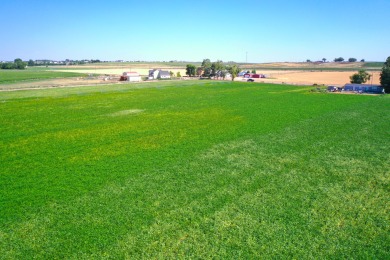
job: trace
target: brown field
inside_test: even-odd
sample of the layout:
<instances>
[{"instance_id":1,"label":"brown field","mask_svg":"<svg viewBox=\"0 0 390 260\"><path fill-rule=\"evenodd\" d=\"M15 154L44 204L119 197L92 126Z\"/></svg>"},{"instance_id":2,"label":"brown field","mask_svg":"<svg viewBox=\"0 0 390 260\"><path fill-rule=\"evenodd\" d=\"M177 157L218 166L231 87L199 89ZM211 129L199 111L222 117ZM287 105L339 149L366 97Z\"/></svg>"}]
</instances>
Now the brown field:
<instances>
[{"instance_id":1,"label":"brown field","mask_svg":"<svg viewBox=\"0 0 390 260\"><path fill-rule=\"evenodd\" d=\"M77 69L57 70L56 71L72 72L81 73L95 74L106 75L112 75L120 77L119 76L124 72L137 72L141 75L146 77L149 73L149 68L140 67L132 68L134 67L112 68L106 68L108 67L100 68L102 67L96 68L87 68L86 70L85 66L83 69ZM178 71L179 71L183 77L185 74L186 70L182 68L162 68L160 69L171 71L175 73L175 76Z\"/></svg>"},{"instance_id":2,"label":"brown field","mask_svg":"<svg viewBox=\"0 0 390 260\"><path fill-rule=\"evenodd\" d=\"M255 79L256 82L273 83L282 83L298 85L315 85L313 84L322 85L334 85L341 86L345 84L350 82L349 77L358 71L338 72L332 72L310 71L268 71L264 70L262 71L257 71L257 73L265 74L268 78ZM372 81L366 83L379 84L380 72L370 72L372 75Z\"/></svg>"}]
</instances>

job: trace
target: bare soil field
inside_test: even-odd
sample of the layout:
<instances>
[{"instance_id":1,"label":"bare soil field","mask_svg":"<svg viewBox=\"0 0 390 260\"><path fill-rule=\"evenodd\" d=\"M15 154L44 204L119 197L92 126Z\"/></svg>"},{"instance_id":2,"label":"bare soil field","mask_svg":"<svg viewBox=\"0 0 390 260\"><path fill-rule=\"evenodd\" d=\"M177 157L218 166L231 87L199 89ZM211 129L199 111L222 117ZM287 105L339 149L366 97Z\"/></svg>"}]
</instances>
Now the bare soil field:
<instances>
[{"instance_id":1,"label":"bare soil field","mask_svg":"<svg viewBox=\"0 0 390 260\"><path fill-rule=\"evenodd\" d=\"M261 71L257 71L257 73L266 74L267 78L254 79L257 82L272 83L276 83L300 85L315 85L313 84L322 85L332 85L341 86L345 84L350 82L350 76L357 72L330 72L308 71L268 71L265 70ZM380 72L372 72L372 82L367 82L370 84L379 84Z\"/></svg>"},{"instance_id":2,"label":"bare soil field","mask_svg":"<svg viewBox=\"0 0 390 260\"><path fill-rule=\"evenodd\" d=\"M288 69L298 68L303 69L301 68L314 69L312 68L318 69L322 68L326 69L327 68L331 68L348 69L355 68L357 69L362 68L365 63L359 62L304 62L275 62L273 63L245 64L241 67L247 68L251 68L258 67L274 69L275 68L290 68Z\"/></svg>"},{"instance_id":3,"label":"bare soil field","mask_svg":"<svg viewBox=\"0 0 390 260\"><path fill-rule=\"evenodd\" d=\"M141 75L144 76L148 76L149 74L149 70L153 68L150 68L139 67L135 68L129 67L117 68L119 67L111 68L106 67L102 68L101 67L97 68L87 68L83 67L82 69L77 69L57 70L56 71L70 72L83 73L95 74L106 75L112 75L119 76L123 74L123 72L137 72ZM186 71L185 69L177 68L162 68L161 69L171 71L176 74L178 72L180 72L182 76L184 76ZM160 69L160 68L154 68L155 69Z\"/></svg>"}]
</instances>

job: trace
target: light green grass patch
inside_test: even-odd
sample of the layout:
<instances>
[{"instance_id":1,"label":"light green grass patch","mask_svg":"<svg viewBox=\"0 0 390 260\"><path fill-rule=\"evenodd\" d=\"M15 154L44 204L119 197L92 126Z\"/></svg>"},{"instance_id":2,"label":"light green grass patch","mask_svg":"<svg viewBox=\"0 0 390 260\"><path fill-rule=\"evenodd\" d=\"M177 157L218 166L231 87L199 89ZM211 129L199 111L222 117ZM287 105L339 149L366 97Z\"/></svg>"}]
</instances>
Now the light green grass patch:
<instances>
[{"instance_id":1,"label":"light green grass patch","mask_svg":"<svg viewBox=\"0 0 390 260\"><path fill-rule=\"evenodd\" d=\"M109 116L118 116L133 115L138 114L144 112L144 110L140 109L127 109L129 110L124 110L116 112L109 114Z\"/></svg>"}]
</instances>

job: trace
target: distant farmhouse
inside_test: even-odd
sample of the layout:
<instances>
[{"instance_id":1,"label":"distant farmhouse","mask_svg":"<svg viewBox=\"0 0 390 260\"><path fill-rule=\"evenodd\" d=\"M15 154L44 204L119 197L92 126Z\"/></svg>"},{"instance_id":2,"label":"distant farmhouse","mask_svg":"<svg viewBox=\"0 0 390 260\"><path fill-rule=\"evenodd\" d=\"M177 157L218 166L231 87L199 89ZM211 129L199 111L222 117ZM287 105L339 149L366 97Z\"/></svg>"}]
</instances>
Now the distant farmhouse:
<instances>
[{"instance_id":1,"label":"distant farmhouse","mask_svg":"<svg viewBox=\"0 0 390 260\"><path fill-rule=\"evenodd\" d=\"M169 79L171 78L170 73L169 71L165 71L158 69L152 69L154 70L149 70L149 74L148 79Z\"/></svg>"},{"instance_id":2,"label":"distant farmhouse","mask_svg":"<svg viewBox=\"0 0 390 260\"><path fill-rule=\"evenodd\" d=\"M162 71L161 69L159 76L160 79L170 79L171 77L169 71Z\"/></svg>"},{"instance_id":3,"label":"distant farmhouse","mask_svg":"<svg viewBox=\"0 0 390 260\"><path fill-rule=\"evenodd\" d=\"M64 65L67 63L64 61L58 61L43 59L45 60L35 60L35 65Z\"/></svg>"},{"instance_id":4,"label":"distant farmhouse","mask_svg":"<svg viewBox=\"0 0 390 260\"><path fill-rule=\"evenodd\" d=\"M139 73L135 72L123 72L123 75L121 76L120 81L125 81L136 82L140 82L141 80L141 75L140 77Z\"/></svg>"}]
</instances>

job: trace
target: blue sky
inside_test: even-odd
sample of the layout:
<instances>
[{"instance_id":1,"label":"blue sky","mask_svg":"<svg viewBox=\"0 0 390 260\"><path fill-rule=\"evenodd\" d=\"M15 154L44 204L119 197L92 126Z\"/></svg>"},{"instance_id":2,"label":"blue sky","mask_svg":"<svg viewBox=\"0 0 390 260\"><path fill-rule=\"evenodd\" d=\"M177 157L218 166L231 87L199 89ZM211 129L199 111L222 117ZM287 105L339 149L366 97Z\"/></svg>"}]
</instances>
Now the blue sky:
<instances>
[{"instance_id":1,"label":"blue sky","mask_svg":"<svg viewBox=\"0 0 390 260\"><path fill-rule=\"evenodd\" d=\"M202 1L190 1L112 0L108 1L90 0L0 0L0 17L2 24L0 46L0 60L27 59L52 59L56 60L71 59L128 60L163 61L175 60L200 61L205 59L242 62L272 62L318 60L325 58L330 61L338 57L364 59L368 61L384 61L390 54L390 31L388 27L390 0L290 0Z\"/></svg>"}]
</instances>

